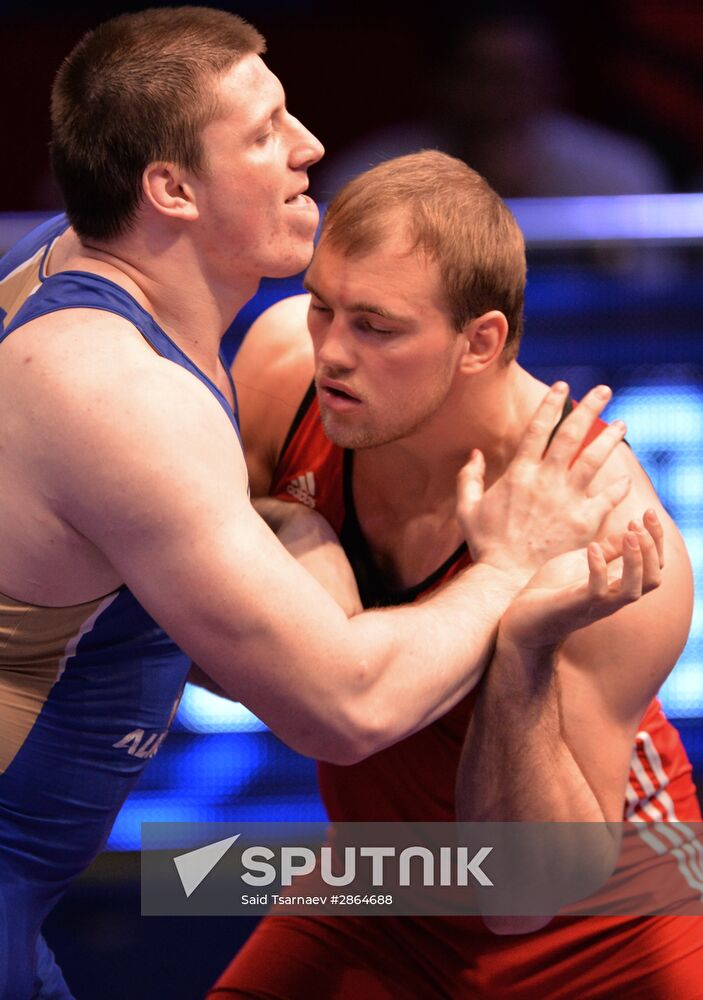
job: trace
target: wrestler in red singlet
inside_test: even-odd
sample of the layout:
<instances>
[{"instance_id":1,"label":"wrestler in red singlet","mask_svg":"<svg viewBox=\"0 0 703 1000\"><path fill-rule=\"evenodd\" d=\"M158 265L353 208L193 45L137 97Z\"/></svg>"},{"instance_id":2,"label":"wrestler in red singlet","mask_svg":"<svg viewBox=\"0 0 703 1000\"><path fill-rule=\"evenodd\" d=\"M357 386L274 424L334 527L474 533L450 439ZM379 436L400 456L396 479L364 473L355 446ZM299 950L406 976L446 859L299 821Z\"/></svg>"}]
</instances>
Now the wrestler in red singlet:
<instances>
[{"instance_id":1,"label":"wrestler in red singlet","mask_svg":"<svg viewBox=\"0 0 703 1000\"><path fill-rule=\"evenodd\" d=\"M576 1000L701 1000L703 996L703 918L680 916L555 918L544 930L521 936L494 936L478 917L320 917L267 916L209 994L210 1000L238 997L284 1000ZM332 821L453 821L456 772L474 698L473 693L442 718L408 738L350 767L318 763L320 789L325 806ZM312 505L336 528L355 571L364 606L396 605L417 599L469 564L465 543L423 583L405 592L389 591L378 573L357 521L350 484L354 453L334 445L324 434L312 385L287 435L272 484L271 495ZM690 765L679 736L655 698L646 711L636 736L623 819L642 823L660 819L702 821ZM703 897L703 847L696 842L690 854L671 865L672 891L677 898Z\"/></svg>"}]
</instances>

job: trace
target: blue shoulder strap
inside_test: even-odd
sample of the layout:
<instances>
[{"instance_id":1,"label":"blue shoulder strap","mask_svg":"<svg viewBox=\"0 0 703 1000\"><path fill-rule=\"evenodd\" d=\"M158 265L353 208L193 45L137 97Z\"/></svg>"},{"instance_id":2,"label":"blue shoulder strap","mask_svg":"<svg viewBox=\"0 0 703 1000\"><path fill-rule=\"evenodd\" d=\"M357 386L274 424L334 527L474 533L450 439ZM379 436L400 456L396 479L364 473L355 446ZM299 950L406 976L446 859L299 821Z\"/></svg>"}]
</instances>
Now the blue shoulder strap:
<instances>
[{"instance_id":1,"label":"blue shoulder strap","mask_svg":"<svg viewBox=\"0 0 703 1000\"><path fill-rule=\"evenodd\" d=\"M204 374L126 290L108 279L88 272L76 271L64 271L47 277L41 285L24 303L5 330L0 335L0 342L16 329L41 316L65 309L94 309L117 314L132 323L159 354L183 367L204 383L221 404L239 436L237 400L233 382L222 352L220 357L232 388L235 406L233 412L226 398L212 381Z\"/></svg>"},{"instance_id":2,"label":"blue shoulder strap","mask_svg":"<svg viewBox=\"0 0 703 1000\"><path fill-rule=\"evenodd\" d=\"M35 255L37 251L43 248L47 251L54 239L68 228L68 221L65 215L61 214L50 218L32 229L7 250L0 259L0 281L19 266Z\"/></svg>"}]
</instances>

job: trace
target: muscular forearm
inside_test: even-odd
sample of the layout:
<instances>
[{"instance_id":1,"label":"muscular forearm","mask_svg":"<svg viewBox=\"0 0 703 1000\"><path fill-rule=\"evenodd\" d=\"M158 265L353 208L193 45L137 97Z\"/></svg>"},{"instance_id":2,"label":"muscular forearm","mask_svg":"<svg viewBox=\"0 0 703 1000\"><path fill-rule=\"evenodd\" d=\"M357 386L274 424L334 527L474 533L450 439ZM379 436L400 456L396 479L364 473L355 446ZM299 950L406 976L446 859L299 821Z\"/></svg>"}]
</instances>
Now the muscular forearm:
<instances>
[{"instance_id":1,"label":"muscular forearm","mask_svg":"<svg viewBox=\"0 0 703 1000\"><path fill-rule=\"evenodd\" d=\"M543 886L548 885L555 909L600 888L611 872L617 857L619 843L615 827L607 825L601 805L572 754L564 736L560 709L559 678L553 649L525 650L500 640L477 699L461 757L456 790L457 818L462 821L545 823L536 837L528 827L513 851L514 880L522 879L525 871L534 872L535 897L545 901ZM548 917L486 917L486 924L497 933L523 933L539 929L548 921ZM575 824L567 831L561 823Z\"/></svg>"},{"instance_id":2,"label":"muscular forearm","mask_svg":"<svg viewBox=\"0 0 703 1000\"><path fill-rule=\"evenodd\" d=\"M367 752L374 752L424 726L446 711L476 684L492 652L498 620L525 581L525 573L516 569L510 574L479 563L427 600L421 608L393 609L393 628L386 612L378 611L354 624L360 649L370 634L375 656L366 658L368 668L361 682L346 690L344 677L333 694L336 699L347 698L352 709L368 719L377 719L380 727L371 737ZM349 615L361 606L352 572L334 532L321 516L300 506L269 498L257 498L252 504L292 555L321 583ZM409 643L403 631L414 620L414 640ZM426 668L431 661L436 665L431 672Z\"/></svg>"},{"instance_id":3,"label":"muscular forearm","mask_svg":"<svg viewBox=\"0 0 703 1000\"><path fill-rule=\"evenodd\" d=\"M294 715L288 712L285 729L270 719L270 724L283 739L293 743L287 727L297 725L307 713L314 713L304 742L293 742L297 749L314 756L337 756L337 742L330 725L344 708L341 724L353 740L356 719L361 740L354 756L367 756L427 725L448 710L475 686L490 658L494 644L498 621L524 580L518 572L513 575L477 563L419 606L374 611L349 624L339 648L340 660L336 682L332 688L325 681L336 667L329 661L327 672L318 672L319 687L311 676L298 690L297 698L305 701ZM350 616L359 600L352 572L331 528L323 518L298 506L266 498L253 504L291 554L320 582ZM224 689L199 668L193 668L189 680L225 696ZM312 645L307 654L314 656Z\"/></svg>"},{"instance_id":4,"label":"muscular forearm","mask_svg":"<svg viewBox=\"0 0 703 1000\"><path fill-rule=\"evenodd\" d=\"M502 619L495 654L479 696L463 750L457 786L459 815L462 819L509 821L571 821L592 822L621 819L622 796L605 782L590 765L584 747L603 726L594 704L592 726L583 722L577 727L572 709L569 734L566 730L564 707L579 699L585 711L589 683L583 683L607 648L595 622L608 618L660 584L662 549L661 525L653 512L647 512L647 532L641 525L625 534L618 545L612 539L590 546L586 555L576 552L556 558L546 565L515 600ZM619 722L609 730L621 750L629 746L624 712ZM612 563L621 551L622 573L609 579L605 550ZM611 643L617 640L619 628L613 624ZM587 582L572 582L582 576L587 568ZM566 678L563 692L560 688L561 678ZM580 743L580 754L572 750Z\"/></svg>"},{"instance_id":5,"label":"muscular forearm","mask_svg":"<svg viewBox=\"0 0 703 1000\"><path fill-rule=\"evenodd\" d=\"M520 588L523 577L517 572L509 574L478 562L418 606L369 613L350 623L360 633L374 629L388 651L383 660L377 659L354 696L366 717L379 719L379 726L368 752L374 752L424 727L448 711L478 683L493 652L498 622ZM412 624L413 638L410 642L408 629Z\"/></svg>"},{"instance_id":6,"label":"muscular forearm","mask_svg":"<svg viewBox=\"0 0 703 1000\"><path fill-rule=\"evenodd\" d=\"M462 753L457 785L457 815L463 821L602 821L604 817L597 799L573 757L564 738L560 716L558 672L555 668L555 651L550 649L522 649L501 640L479 692Z\"/></svg>"}]
</instances>

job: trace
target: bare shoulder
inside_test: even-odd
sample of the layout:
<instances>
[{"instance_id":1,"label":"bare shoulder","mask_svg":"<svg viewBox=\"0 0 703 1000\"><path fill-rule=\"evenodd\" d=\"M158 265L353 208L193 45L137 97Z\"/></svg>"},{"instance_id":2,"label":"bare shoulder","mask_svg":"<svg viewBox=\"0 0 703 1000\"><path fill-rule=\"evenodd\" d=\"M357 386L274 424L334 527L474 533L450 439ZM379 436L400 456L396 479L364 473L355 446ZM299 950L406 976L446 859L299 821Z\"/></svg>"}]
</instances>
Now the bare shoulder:
<instances>
[{"instance_id":1,"label":"bare shoulder","mask_svg":"<svg viewBox=\"0 0 703 1000\"><path fill-rule=\"evenodd\" d=\"M39 319L14 333L3 346L3 384L6 380L17 442L31 443L32 467L39 470L57 503L72 505L78 493L93 495L118 475L136 475L153 460L166 481L171 462L174 471L197 451L205 460L210 452L224 447L237 452L237 438L223 408L206 386L183 368L159 356L129 322L114 315L93 310L68 310Z\"/></svg>"},{"instance_id":2,"label":"bare shoulder","mask_svg":"<svg viewBox=\"0 0 703 1000\"><path fill-rule=\"evenodd\" d=\"M129 320L112 313L89 309L67 309L38 318L15 332L1 347L3 363L0 367L0 377L7 380L7 389L17 386L17 397L25 401L19 408L21 412L55 412L58 407L67 414L89 408L97 417L103 408L113 407L116 402L131 399L135 405L139 399L145 404L155 396L165 402L172 396L181 400L187 406L189 401L196 405L198 400L213 400L213 413L220 408L207 388L183 368L158 354ZM117 411L112 409L113 425L118 428L120 422L114 419Z\"/></svg>"},{"instance_id":3,"label":"bare shoulder","mask_svg":"<svg viewBox=\"0 0 703 1000\"><path fill-rule=\"evenodd\" d=\"M565 645L564 650L572 664L600 681L601 690L607 693L606 700L622 717L637 721L675 664L687 640L693 605L693 582L691 565L684 540L676 524L667 511L636 456L626 444L620 444L595 479L601 484L627 474L632 484L628 495L606 520L601 532L602 536L616 535L626 530L632 521L641 522L644 512L650 507L657 512L664 530L664 563L661 586L612 616L573 634Z\"/></svg>"},{"instance_id":4,"label":"bare shoulder","mask_svg":"<svg viewBox=\"0 0 703 1000\"><path fill-rule=\"evenodd\" d=\"M313 356L312 347L307 327L308 294L292 296L277 302L260 315L248 331L233 363L232 372L239 392L254 391L296 406L312 377Z\"/></svg>"},{"instance_id":5,"label":"bare shoulder","mask_svg":"<svg viewBox=\"0 0 703 1000\"><path fill-rule=\"evenodd\" d=\"M128 319L107 311L85 308L59 310L37 318L15 331L2 345L2 375L9 371L20 378L22 395L26 395L26 385L44 381L51 384L57 393L62 385L86 383L82 386L89 394L91 380L113 379L116 387L125 381L125 376L136 368L156 372L162 359L151 347L136 327Z\"/></svg>"},{"instance_id":6,"label":"bare shoulder","mask_svg":"<svg viewBox=\"0 0 703 1000\"><path fill-rule=\"evenodd\" d=\"M163 532L171 513L180 505L184 510L231 509L247 501L245 467L237 436L224 409L207 387L182 367L159 356L126 320L94 310L68 310L37 320L14 332L0 347L0 479L13 485L0 496L1 573L8 581L32 581L32 589L19 596L43 603L74 603L105 592L124 579L116 569L112 554L127 549L127 539ZM10 533L8 525L22 526Z\"/></svg>"},{"instance_id":7,"label":"bare shoulder","mask_svg":"<svg viewBox=\"0 0 703 1000\"><path fill-rule=\"evenodd\" d=\"M307 294L287 298L271 306L252 324L234 361L232 371L238 395L242 435L253 496L267 493L280 450L303 397L312 379L314 370L312 346L307 327L307 314L309 299Z\"/></svg>"},{"instance_id":8,"label":"bare shoulder","mask_svg":"<svg viewBox=\"0 0 703 1000\"><path fill-rule=\"evenodd\" d=\"M667 557L667 564L671 565L680 561L682 554L687 561L682 536L633 450L623 442L615 450L594 479L594 486L599 487L621 476L629 477L631 484L628 494L617 508L611 512L603 527L604 534L626 530L631 520L641 520L643 514L647 508L654 508L662 521L668 546Z\"/></svg>"}]
</instances>

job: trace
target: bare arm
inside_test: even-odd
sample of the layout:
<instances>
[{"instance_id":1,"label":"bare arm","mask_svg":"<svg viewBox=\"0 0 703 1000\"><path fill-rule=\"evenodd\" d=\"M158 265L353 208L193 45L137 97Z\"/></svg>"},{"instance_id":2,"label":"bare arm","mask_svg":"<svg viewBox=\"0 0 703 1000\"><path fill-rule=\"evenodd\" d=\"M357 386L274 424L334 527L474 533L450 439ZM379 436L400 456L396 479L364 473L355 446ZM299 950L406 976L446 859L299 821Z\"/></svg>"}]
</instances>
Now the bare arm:
<instances>
[{"instance_id":1,"label":"bare arm","mask_svg":"<svg viewBox=\"0 0 703 1000\"><path fill-rule=\"evenodd\" d=\"M320 515L299 504L286 503L267 496L253 500L254 508L291 555L317 580L339 605L348 617L360 612L362 608L357 585L352 569L335 533L327 521ZM201 668L193 663L188 676L189 682L225 698L227 693Z\"/></svg>"},{"instance_id":2,"label":"bare arm","mask_svg":"<svg viewBox=\"0 0 703 1000\"><path fill-rule=\"evenodd\" d=\"M520 458L521 476L504 484L505 495L494 493L495 519L480 508L480 469L476 463L462 476L462 503L479 563L419 607L367 612L350 620L318 583L284 550L248 502L243 455L225 413L209 391L183 369L153 355L122 321L108 317L77 322L63 313L62 320L36 320L23 343L36 343L38 361L25 372L26 389L34 403L28 420L43 431L35 440L38 487L58 521L88 541L161 626L230 696L242 702L290 745L308 755L343 762L354 761L427 725L463 697L477 682L495 631L496 619L545 558L592 535L622 493L622 485L589 496L580 473L566 475L567 463L541 461L546 439L562 408L563 392L549 393ZM557 435L580 437L604 400L586 399ZM504 518L518 518L536 544L514 545L515 531L508 531L510 551L502 551L493 536L504 531ZM559 508L569 511L570 527L554 536L549 529ZM524 503L524 477L530 481L531 502Z\"/></svg>"},{"instance_id":3,"label":"bare arm","mask_svg":"<svg viewBox=\"0 0 703 1000\"><path fill-rule=\"evenodd\" d=\"M363 610L353 571L336 534L324 517L300 504L281 501L270 497L262 497L253 499L253 506L286 549L324 588L331 595L349 618Z\"/></svg>"},{"instance_id":4,"label":"bare arm","mask_svg":"<svg viewBox=\"0 0 703 1000\"><path fill-rule=\"evenodd\" d=\"M618 854L617 828L604 825L621 821L634 734L645 709L678 658L690 627L691 599L690 567L680 536L664 511L658 510L667 535L667 565L658 587L662 529L652 510L645 516L645 527L632 521L624 542L625 568L619 596L603 585L603 570L590 552L592 582L600 574L595 590L581 589L582 605L570 584L566 557L547 565L507 612L500 627L496 651L479 696L462 755L457 788L457 812L461 819L588 822L600 824L587 856L575 834L571 844L559 841L566 852L557 865L551 857L550 873L557 884L561 873L567 891L575 865L583 871L586 855L591 861L590 885L595 890L609 874ZM625 506L656 504L656 499L631 455L624 448L614 461L629 467L637 485ZM492 920L488 924L500 934L536 929L547 921ZM627 529L626 511L617 511L610 521L617 529ZM644 591L658 588L641 600L638 578Z\"/></svg>"}]
</instances>

